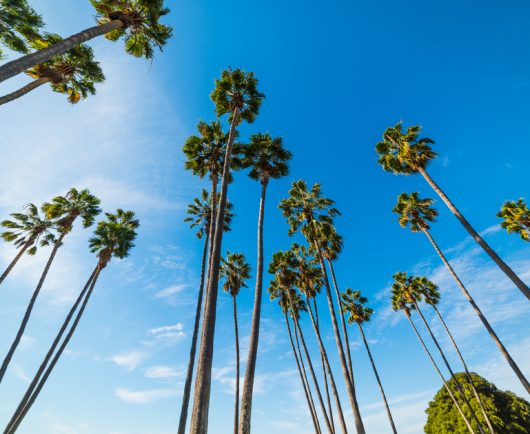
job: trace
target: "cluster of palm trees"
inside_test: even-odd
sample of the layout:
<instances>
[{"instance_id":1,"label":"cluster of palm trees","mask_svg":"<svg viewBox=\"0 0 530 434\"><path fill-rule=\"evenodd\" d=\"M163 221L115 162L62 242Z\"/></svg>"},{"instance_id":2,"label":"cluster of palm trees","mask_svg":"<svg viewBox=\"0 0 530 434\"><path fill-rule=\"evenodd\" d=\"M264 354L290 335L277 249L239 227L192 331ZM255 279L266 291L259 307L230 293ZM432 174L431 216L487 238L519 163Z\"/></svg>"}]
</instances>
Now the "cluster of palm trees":
<instances>
[{"instance_id":1,"label":"cluster of palm trees","mask_svg":"<svg viewBox=\"0 0 530 434\"><path fill-rule=\"evenodd\" d=\"M64 244L66 236L71 233L76 222L80 220L84 228L88 228L94 224L97 217L101 212L100 200L86 189L82 190L72 188L64 195L55 197L51 202L44 203L40 208L34 204L27 204L23 212L11 214L11 218L0 223L5 229L0 236L7 242L12 243L19 250L0 278L0 285L9 282L6 278L26 253L31 256L35 255L37 249L49 246L53 247L24 313L21 323L9 349L0 367L0 384L21 341L42 288L58 252ZM105 213L106 219L98 223L89 243L90 251L96 254L97 260L95 267L85 285L68 313L55 338L12 417L3 433L14 433L33 404L70 340L81 318L101 272L113 257L126 258L133 246L139 224L133 212L119 209L114 213Z\"/></svg>"}]
</instances>

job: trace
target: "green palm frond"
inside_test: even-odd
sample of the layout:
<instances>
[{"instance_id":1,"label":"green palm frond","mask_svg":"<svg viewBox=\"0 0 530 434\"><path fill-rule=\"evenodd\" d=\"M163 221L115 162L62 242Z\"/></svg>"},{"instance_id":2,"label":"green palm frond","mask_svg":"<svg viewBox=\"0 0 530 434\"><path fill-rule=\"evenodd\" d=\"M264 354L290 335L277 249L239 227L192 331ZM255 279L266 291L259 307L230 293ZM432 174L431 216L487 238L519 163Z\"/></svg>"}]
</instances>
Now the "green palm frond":
<instances>
[{"instance_id":1,"label":"green palm frond","mask_svg":"<svg viewBox=\"0 0 530 434\"><path fill-rule=\"evenodd\" d=\"M513 201L508 201L504 203L502 209L497 213L497 217L502 218L501 227L507 230L510 234L515 233L520 235L520 238L526 241L530 241L530 210L522 198L520 198L517 202Z\"/></svg>"},{"instance_id":2,"label":"green palm frond","mask_svg":"<svg viewBox=\"0 0 530 434\"><path fill-rule=\"evenodd\" d=\"M40 31L44 24L41 16L30 6L26 0L2 0L0 3L0 44L5 46L11 50L21 53L28 54L31 50L31 42L40 37Z\"/></svg>"},{"instance_id":3,"label":"green palm frond","mask_svg":"<svg viewBox=\"0 0 530 434\"><path fill-rule=\"evenodd\" d=\"M225 280L223 287L224 291L228 293L233 297L236 297L242 287L247 287L246 281L250 278L250 265L246 260L244 254L240 253L232 253L228 251L226 258L221 258L221 265L219 277L220 280Z\"/></svg>"},{"instance_id":4,"label":"green palm frond","mask_svg":"<svg viewBox=\"0 0 530 434\"><path fill-rule=\"evenodd\" d=\"M344 312L348 314L348 323L351 324L356 323L361 324L369 321L374 311L370 308L365 306L368 301L367 297L363 297L360 291L354 291L350 288L347 288L341 295L341 302Z\"/></svg>"},{"instance_id":5,"label":"green palm frond","mask_svg":"<svg viewBox=\"0 0 530 434\"><path fill-rule=\"evenodd\" d=\"M392 211L398 215L398 222L403 227L409 226L412 232L420 232L424 230L429 230L430 226L428 222L433 222L439 213L432 207L433 201L431 198L421 199L417 191L410 194L404 193L399 195L397 203Z\"/></svg>"},{"instance_id":6,"label":"green palm frond","mask_svg":"<svg viewBox=\"0 0 530 434\"><path fill-rule=\"evenodd\" d=\"M188 217L184 219L184 222L190 223L190 228L198 228L197 236L200 240L205 235L210 225L211 215L212 210L211 205L211 199L209 193L203 188L200 198L195 198L193 202L188 205L187 213ZM233 211L233 206L228 200L225 206L225 212L223 220L224 224L223 230L227 232L231 230L230 225L234 216ZM218 192L217 197L217 203L219 203L220 195Z\"/></svg>"},{"instance_id":7,"label":"green palm frond","mask_svg":"<svg viewBox=\"0 0 530 434\"><path fill-rule=\"evenodd\" d=\"M267 133L263 134L259 133L251 135L250 142L244 149L244 154L243 165L250 168L249 175L251 179L258 180L263 183L266 184L270 178L277 179L287 175L289 170L288 163L292 156L291 152L285 149L281 137L273 138Z\"/></svg>"}]
</instances>

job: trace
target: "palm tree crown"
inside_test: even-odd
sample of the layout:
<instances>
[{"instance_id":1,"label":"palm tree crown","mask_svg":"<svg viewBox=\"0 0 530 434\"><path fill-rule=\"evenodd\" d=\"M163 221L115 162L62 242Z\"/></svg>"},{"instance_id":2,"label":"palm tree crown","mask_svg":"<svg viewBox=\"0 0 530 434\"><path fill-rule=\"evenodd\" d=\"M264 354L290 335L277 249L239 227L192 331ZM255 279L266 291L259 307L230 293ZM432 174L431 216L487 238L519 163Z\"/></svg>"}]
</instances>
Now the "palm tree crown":
<instances>
[{"instance_id":1,"label":"palm tree crown","mask_svg":"<svg viewBox=\"0 0 530 434\"><path fill-rule=\"evenodd\" d=\"M315 297L320 291L323 284L323 278L321 268L317 265L318 261L313 257L311 257L309 252L305 247L294 243L290 250L294 256L295 260L294 264L297 269L295 285L300 291L303 294L310 299Z\"/></svg>"},{"instance_id":2,"label":"palm tree crown","mask_svg":"<svg viewBox=\"0 0 530 434\"><path fill-rule=\"evenodd\" d=\"M409 224L411 232L419 232L430 229L429 222L433 222L439 213L431 205L433 204L433 200L429 198L423 199L420 198L417 192L410 193L412 194L403 193L398 196L398 200L393 212L399 215L398 222L403 227L407 227Z\"/></svg>"},{"instance_id":3,"label":"palm tree crown","mask_svg":"<svg viewBox=\"0 0 530 434\"><path fill-rule=\"evenodd\" d=\"M187 213L189 216L183 220L186 222L190 222L190 228L198 227L197 236L200 240L205 234L209 227L211 218L211 203L210 196L206 189L202 189L201 198L195 198L193 202L188 205ZM224 225L223 230L226 232L231 230L230 225L234 215L232 211L233 205L227 201L224 217ZM217 200L219 202L219 194Z\"/></svg>"},{"instance_id":4,"label":"palm tree crown","mask_svg":"<svg viewBox=\"0 0 530 434\"><path fill-rule=\"evenodd\" d=\"M282 138L272 138L269 133L260 133L251 135L249 145L245 147L244 151L245 155L244 161L244 165L250 168L249 177L254 180L259 180L262 184L266 184L270 178L277 179L288 174L289 169L287 162L292 158L292 153L284 148Z\"/></svg>"},{"instance_id":5,"label":"palm tree crown","mask_svg":"<svg viewBox=\"0 0 530 434\"><path fill-rule=\"evenodd\" d=\"M229 293L232 297L236 297L242 287L247 287L246 280L250 278L250 266L246 260L244 254L240 253L233 253L227 252L227 257L221 260L220 278L225 280L223 287L225 292Z\"/></svg>"},{"instance_id":6,"label":"palm tree crown","mask_svg":"<svg viewBox=\"0 0 530 434\"><path fill-rule=\"evenodd\" d=\"M505 202L497 217L502 218L501 227L505 229L510 233L518 233L523 240L530 241L530 210L522 198L517 201L509 201Z\"/></svg>"},{"instance_id":7,"label":"palm tree crown","mask_svg":"<svg viewBox=\"0 0 530 434\"><path fill-rule=\"evenodd\" d=\"M360 324L364 323L369 321L374 310L364 305L368 302L367 298L362 296L360 291L354 291L350 288L347 288L345 292L341 294L343 310L348 313L348 323L351 324L355 323Z\"/></svg>"},{"instance_id":8,"label":"palm tree crown","mask_svg":"<svg viewBox=\"0 0 530 434\"><path fill-rule=\"evenodd\" d=\"M28 42L38 38L40 29L44 24L42 18L31 8L26 0L3 0L0 5L0 43L10 49L17 52L23 53L27 53L31 50ZM0 50L0 59L3 53Z\"/></svg>"},{"instance_id":9,"label":"palm tree crown","mask_svg":"<svg viewBox=\"0 0 530 434\"><path fill-rule=\"evenodd\" d=\"M406 272L399 272L393 275L394 281L392 285L392 306L394 311L403 310L408 315L411 310L415 309L414 303L420 301L422 296L418 288L418 279L414 276L408 276Z\"/></svg>"}]
</instances>

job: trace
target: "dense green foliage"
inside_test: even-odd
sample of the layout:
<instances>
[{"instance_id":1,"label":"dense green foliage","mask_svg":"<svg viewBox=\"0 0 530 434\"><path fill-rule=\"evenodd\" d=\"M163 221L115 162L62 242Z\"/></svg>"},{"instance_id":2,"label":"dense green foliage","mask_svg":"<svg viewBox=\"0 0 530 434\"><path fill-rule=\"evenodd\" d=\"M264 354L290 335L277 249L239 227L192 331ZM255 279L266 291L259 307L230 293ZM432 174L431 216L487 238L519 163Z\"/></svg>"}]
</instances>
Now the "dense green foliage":
<instances>
[{"instance_id":1,"label":"dense green foliage","mask_svg":"<svg viewBox=\"0 0 530 434\"><path fill-rule=\"evenodd\" d=\"M39 33L40 29L44 24L41 17L30 7L26 0L2 0L0 3L0 43L9 49L22 53L28 53L30 49L28 42L39 37ZM0 50L0 60L3 54Z\"/></svg>"}]
</instances>

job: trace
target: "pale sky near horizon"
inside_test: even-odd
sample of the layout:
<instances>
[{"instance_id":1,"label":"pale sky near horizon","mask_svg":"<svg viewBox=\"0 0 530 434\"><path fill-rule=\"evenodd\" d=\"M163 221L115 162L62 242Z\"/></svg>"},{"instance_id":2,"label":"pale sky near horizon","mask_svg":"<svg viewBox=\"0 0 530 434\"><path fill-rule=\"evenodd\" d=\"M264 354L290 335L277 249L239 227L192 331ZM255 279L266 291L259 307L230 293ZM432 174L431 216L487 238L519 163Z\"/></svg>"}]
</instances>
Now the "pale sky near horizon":
<instances>
[{"instance_id":1,"label":"pale sky near horizon","mask_svg":"<svg viewBox=\"0 0 530 434\"><path fill-rule=\"evenodd\" d=\"M442 289L441 307L472 369L502 388L529 399L425 238L400 228L391 210L400 192L419 191L421 196L434 197L440 216L431 231L525 373L530 376L530 304L477 246L420 177L397 177L380 170L374 148L385 128L399 121L422 124L440 156L432 163L431 173L475 226L526 283L530 283L530 245L500 229L495 214L505 199L530 198L528 148L530 141L530 29L527 2L485 1L478 9L473 2L448 2L436 6L417 1L335 2L257 2L201 0L170 3L174 37L152 63L128 57L119 45L100 39L91 43L108 79L94 96L74 107L45 87L0 109L0 220L29 202L41 203L73 186L87 188L102 199L103 209L131 208L142 220L136 247L125 261L114 261L103 274L74 339L18 433L25 434L175 434L193 321L202 245L183 221L187 204L207 185L184 171L181 147L200 119L211 121L215 116L209 94L222 69L229 66L254 70L267 97L255 124L241 128L242 139L262 130L281 137L294 155L289 176L270 185L265 224L267 264L273 252L290 247L286 224L276 206L296 179L322 183L324 194L334 199L343 215L336 223L345 240L345 249L336 266L340 286L363 290L376 312L366 331L401 434L420 434L426 419L424 411L441 384L402 314L391 312L388 299L392 274L400 270L429 275ZM70 305L95 263L86 246L90 231L77 228L67 239L51 271L20 348L0 389L0 424L8 420ZM265 294L252 432L310 434L312 429L280 312ZM209 432L225 434L233 428L234 347L230 299L220 293ZM0 289L0 355L7 350L49 251L42 249L35 258L24 257ZM229 190L237 215L222 248L245 253L255 271L259 185L240 172ZM368 434L390 433L371 368L357 333L352 328L351 337L357 392ZM53 31L65 36L93 24L90 2L71 3L65 0L30 0ZM242 356L246 357L253 296L253 278L239 300ZM331 330L327 322L326 343L333 360L344 406L348 406ZM0 270L16 252L3 242L0 246ZM21 76L0 85L3 94L29 80ZM447 339L441 337L453 363L458 366ZM313 341L308 319L303 320L305 335ZM444 335L433 317L429 316L439 337ZM354 432L351 410L347 412L348 422Z\"/></svg>"}]
</instances>

